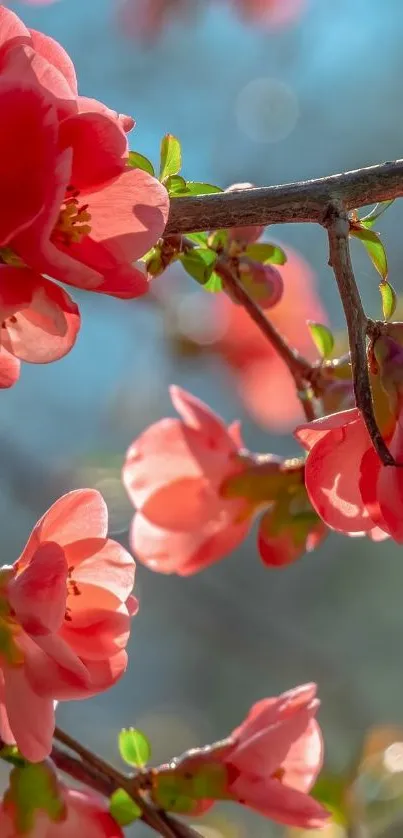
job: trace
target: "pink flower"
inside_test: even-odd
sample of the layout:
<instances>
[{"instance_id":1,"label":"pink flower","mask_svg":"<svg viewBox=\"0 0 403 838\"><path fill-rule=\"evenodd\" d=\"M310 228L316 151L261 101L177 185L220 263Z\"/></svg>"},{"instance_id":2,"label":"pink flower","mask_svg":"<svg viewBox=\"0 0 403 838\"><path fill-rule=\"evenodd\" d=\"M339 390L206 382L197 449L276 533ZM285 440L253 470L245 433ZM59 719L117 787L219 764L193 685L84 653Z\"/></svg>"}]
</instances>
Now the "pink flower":
<instances>
[{"instance_id":1,"label":"pink flower","mask_svg":"<svg viewBox=\"0 0 403 838\"><path fill-rule=\"evenodd\" d=\"M151 569L165 573L175 573L186 576L198 572L227 555L245 539L256 513L265 510L258 536L261 556L266 565L281 566L293 561L305 551L313 549L325 535L325 529L307 500L303 479L303 462L285 461L270 455L259 457L246 451L241 440L239 424L235 422L227 428L221 419L199 400L177 387L171 387L172 401L181 418L164 419L152 425L129 448L123 470L123 481L131 501L137 509L132 525L130 539L133 553Z\"/></svg>"},{"instance_id":2,"label":"pink flower","mask_svg":"<svg viewBox=\"0 0 403 838\"><path fill-rule=\"evenodd\" d=\"M131 595L134 579L134 561L118 543L107 538L107 510L101 495L97 491L84 489L72 492L60 498L36 524L20 557L13 565L0 570L0 737L7 742L16 742L23 755L32 762L40 761L50 753L54 724L54 700L89 697L112 686L125 671L127 663L126 647L130 631L130 619L137 609L137 602Z\"/></svg>"},{"instance_id":3,"label":"pink flower","mask_svg":"<svg viewBox=\"0 0 403 838\"><path fill-rule=\"evenodd\" d=\"M68 787L58 781L48 765L35 766L41 775L49 775L49 803L53 804L50 811L40 808L34 798L23 801L24 807L15 792L20 777L28 770L32 772L32 766L27 769L12 769L11 782L0 807L0 833L3 838L61 838L75 838L79 834L88 838L124 838L122 830L109 813L107 800L91 791L79 791Z\"/></svg>"},{"instance_id":4,"label":"pink flower","mask_svg":"<svg viewBox=\"0 0 403 838\"><path fill-rule=\"evenodd\" d=\"M154 797L157 802L165 800L165 792L169 789L175 810L175 795L193 799L196 814L206 810L218 799L234 800L277 822L305 828L315 828L325 825L330 814L309 795L323 763L323 746L321 732L315 716L319 706L314 683L288 691L277 698L267 698L254 704L245 720L226 739L205 748L193 750L156 771Z\"/></svg>"},{"instance_id":5,"label":"pink flower","mask_svg":"<svg viewBox=\"0 0 403 838\"><path fill-rule=\"evenodd\" d=\"M182 575L188 575L208 566L236 547L244 538L251 524L245 514L246 503L241 500L228 500L220 495L219 489L225 479L240 472L244 465L236 423L227 429L220 418L194 396L174 386L170 388L172 402L182 419L164 419L148 428L129 448L123 470L123 481L131 500L138 510L134 518L131 533L131 547L140 560L152 569L167 573L176 572Z\"/></svg>"},{"instance_id":6,"label":"pink flower","mask_svg":"<svg viewBox=\"0 0 403 838\"><path fill-rule=\"evenodd\" d=\"M234 0L236 6L246 20L256 24L265 25L269 28L278 29L290 24L299 16L305 4L305 0Z\"/></svg>"},{"instance_id":7,"label":"pink flower","mask_svg":"<svg viewBox=\"0 0 403 838\"><path fill-rule=\"evenodd\" d=\"M298 426L294 435L308 451L305 472L306 487L312 505L328 527L346 534L367 534L377 540L390 534L396 541L403 542L403 505L401 500L403 487L403 476L400 468L383 466L374 449L364 423L358 410L353 408ZM397 421L389 446L392 453L399 462L403 457L403 434L401 421Z\"/></svg>"},{"instance_id":8,"label":"pink flower","mask_svg":"<svg viewBox=\"0 0 403 838\"><path fill-rule=\"evenodd\" d=\"M190 7L189 0L121 0L119 5L118 18L122 31L126 36L139 38L151 42L160 36L165 27L173 20L187 16Z\"/></svg>"},{"instance_id":9,"label":"pink flower","mask_svg":"<svg viewBox=\"0 0 403 838\"><path fill-rule=\"evenodd\" d=\"M0 138L0 188L3 198L0 219L0 303L1 345L21 360L42 363L58 359L72 348L80 325L78 308L66 292L41 274L77 287L124 298L135 297L147 292L147 280L143 272L133 265L162 234L167 218L169 202L166 190L157 180L146 173L128 166L128 146L125 130L132 126L133 121L112 111L101 103L78 96L74 65L61 46L45 35L28 30L14 13L0 6L0 104L9 129ZM26 135L30 136L30 154L26 153Z\"/></svg>"}]
</instances>

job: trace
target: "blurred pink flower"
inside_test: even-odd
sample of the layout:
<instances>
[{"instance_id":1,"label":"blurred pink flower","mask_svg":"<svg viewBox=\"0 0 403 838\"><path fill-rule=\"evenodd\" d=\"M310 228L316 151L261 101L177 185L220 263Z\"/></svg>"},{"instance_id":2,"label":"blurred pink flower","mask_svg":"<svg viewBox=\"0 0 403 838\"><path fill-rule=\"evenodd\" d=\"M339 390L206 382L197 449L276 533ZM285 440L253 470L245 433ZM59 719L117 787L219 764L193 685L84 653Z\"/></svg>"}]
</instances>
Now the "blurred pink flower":
<instances>
[{"instance_id":1,"label":"blurred pink flower","mask_svg":"<svg viewBox=\"0 0 403 838\"><path fill-rule=\"evenodd\" d=\"M226 330L213 347L221 354L234 373L239 395L252 416L262 427L282 433L288 433L303 416L294 381L287 367L242 307L233 304L225 294L217 296L217 307L223 320L227 325ZM317 354L305 321L309 319L326 324L328 318L317 293L314 274L301 255L286 247L288 260L285 265L276 267L282 279L284 289L282 297L275 307L268 310L267 316L280 333L297 349L309 359L314 360Z\"/></svg>"},{"instance_id":2,"label":"blurred pink flower","mask_svg":"<svg viewBox=\"0 0 403 838\"><path fill-rule=\"evenodd\" d=\"M281 28L288 25L298 18L306 4L306 0L231 0L234 4L246 21L257 24L266 26L274 29Z\"/></svg>"},{"instance_id":3,"label":"blurred pink flower","mask_svg":"<svg viewBox=\"0 0 403 838\"><path fill-rule=\"evenodd\" d=\"M313 828L325 825L330 815L309 793L322 766L323 756L323 744L320 728L315 719L319 704L314 683L290 690L276 698L266 698L254 704L245 720L225 739L210 746L193 750L156 771L154 796L157 803L167 785L174 800L176 791L190 797L194 796L194 814L206 811L219 799L234 800L277 822L305 828ZM196 791L202 788L212 795L201 798Z\"/></svg>"},{"instance_id":4,"label":"blurred pink flower","mask_svg":"<svg viewBox=\"0 0 403 838\"><path fill-rule=\"evenodd\" d=\"M132 523L130 540L133 553L152 570L186 576L200 571L227 555L243 541L251 527L254 516L264 510L258 534L259 551L264 565L280 567L294 561L306 551L313 550L325 536L326 529L310 505L305 490L303 461L286 461L271 455L251 455L243 446L238 422L226 427L221 419L202 402L178 387L171 387L171 399L181 418L167 418L157 422L144 431L128 450L123 470L123 481L130 499L137 510Z\"/></svg>"},{"instance_id":5,"label":"blurred pink flower","mask_svg":"<svg viewBox=\"0 0 403 838\"><path fill-rule=\"evenodd\" d=\"M166 418L152 425L129 448L123 470L123 481L131 500L138 510L133 520L131 535L131 548L147 566L161 572L188 575L208 566L236 547L244 538L250 525L246 502L241 499L229 500L220 495L219 489L225 479L242 471L246 461L240 456L241 443L236 422L227 429L222 420L201 401L178 387L172 386L170 390L172 401L181 418Z\"/></svg>"},{"instance_id":6,"label":"blurred pink flower","mask_svg":"<svg viewBox=\"0 0 403 838\"><path fill-rule=\"evenodd\" d=\"M54 819L50 818L48 813L38 810L34 811L32 828L27 830L24 825L19 825L19 817L18 806L11 800L8 792L0 808L0 830L1 838L47 838L76 838L80 834L85 838L124 838L122 830L109 813L108 808L108 802L98 795L90 791L80 791L69 788L59 782L57 790L62 808L61 816ZM31 800L31 804L35 809L35 801Z\"/></svg>"},{"instance_id":7,"label":"blurred pink flower","mask_svg":"<svg viewBox=\"0 0 403 838\"><path fill-rule=\"evenodd\" d=\"M16 742L23 755L33 763L42 760L50 753L54 724L54 700L84 698L110 688L124 672L127 664L126 645L129 637L131 616L137 612L137 601L130 595L133 587L135 566L132 557L117 543L107 538L107 509L102 497L96 490L82 489L63 496L50 508L35 526L21 555L14 565L3 567L0 572L0 737L7 742Z\"/></svg>"}]
</instances>

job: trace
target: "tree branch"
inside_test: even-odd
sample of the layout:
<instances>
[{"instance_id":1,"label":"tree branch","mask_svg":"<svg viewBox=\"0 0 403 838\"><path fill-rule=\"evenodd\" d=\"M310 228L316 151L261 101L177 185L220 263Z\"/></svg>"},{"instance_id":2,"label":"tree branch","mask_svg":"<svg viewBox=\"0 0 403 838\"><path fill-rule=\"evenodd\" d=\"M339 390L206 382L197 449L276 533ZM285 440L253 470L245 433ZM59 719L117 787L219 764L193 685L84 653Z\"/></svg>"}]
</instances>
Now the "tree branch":
<instances>
[{"instance_id":1,"label":"tree branch","mask_svg":"<svg viewBox=\"0 0 403 838\"><path fill-rule=\"evenodd\" d=\"M275 328L239 281L236 275L225 258L219 258L216 263L214 269L221 277L225 285L233 294L275 350L279 356L285 363L294 379L296 388L307 420L310 421L315 418L311 400L308 394L308 388L314 369L310 363L294 349L287 342Z\"/></svg>"},{"instance_id":2,"label":"tree branch","mask_svg":"<svg viewBox=\"0 0 403 838\"><path fill-rule=\"evenodd\" d=\"M347 211L362 206L403 196L403 159L322 178L281 185L190 197L171 198L170 214L165 235L240 226L303 222L326 224L329 209L334 202L340 202Z\"/></svg>"},{"instance_id":3,"label":"tree branch","mask_svg":"<svg viewBox=\"0 0 403 838\"><path fill-rule=\"evenodd\" d=\"M54 740L63 744L63 748L54 743L50 757L59 771L108 798L118 789L124 789L142 811L141 820L165 838L200 838L200 834L186 824L150 803L145 795L150 785L151 772L145 771L132 776L124 774L86 748L60 728L55 728ZM15 755L0 754L0 758L14 766L17 762ZM0 739L0 749L5 748L7 752L7 746ZM66 751L64 747L78 755L74 756Z\"/></svg>"},{"instance_id":4,"label":"tree branch","mask_svg":"<svg viewBox=\"0 0 403 838\"><path fill-rule=\"evenodd\" d=\"M344 310L348 331L354 391L357 406L362 416L375 449L384 465L394 465L395 461L388 449L378 427L374 413L366 350L366 338L368 327L368 319L365 314L355 280L351 261L349 245L349 223L347 214L341 205L334 204L328 215L326 225L328 230L329 248L329 264L333 269Z\"/></svg>"},{"instance_id":5,"label":"tree branch","mask_svg":"<svg viewBox=\"0 0 403 838\"><path fill-rule=\"evenodd\" d=\"M57 745L53 746L51 757L58 769L73 778L109 797L117 788L122 788L127 792L142 811L142 820L149 826L165 838L200 838L199 834L190 827L150 803L144 795L150 784L150 774L146 772L140 772L132 776L127 776L102 759L57 726L53 738L78 755L80 759L71 756Z\"/></svg>"}]
</instances>

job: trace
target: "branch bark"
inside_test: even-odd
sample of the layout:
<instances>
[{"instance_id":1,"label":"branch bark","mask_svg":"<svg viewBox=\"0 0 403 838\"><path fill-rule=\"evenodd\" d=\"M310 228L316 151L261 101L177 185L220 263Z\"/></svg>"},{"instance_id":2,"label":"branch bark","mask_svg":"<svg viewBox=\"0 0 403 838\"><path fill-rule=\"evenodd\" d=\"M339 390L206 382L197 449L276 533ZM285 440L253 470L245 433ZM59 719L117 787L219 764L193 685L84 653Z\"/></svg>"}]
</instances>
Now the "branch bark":
<instances>
[{"instance_id":1,"label":"branch bark","mask_svg":"<svg viewBox=\"0 0 403 838\"><path fill-rule=\"evenodd\" d=\"M311 398L309 397L310 381L314 372L314 368L298 351L291 347L275 328L239 281L234 271L232 271L228 261L222 258L217 260L215 270L221 277L227 287L238 300L280 357L285 363L294 379L297 392L307 421L311 421L315 416Z\"/></svg>"},{"instance_id":2,"label":"branch bark","mask_svg":"<svg viewBox=\"0 0 403 838\"><path fill-rule=\"evenodd\" d=\"M375 449L384 465L394 465L395 461L388 449L378 427L374 413L366 349L366 338L369 322L365 314L355 279L351 261L349 245L349 223L347 214L343 207L335 204L329 213L326 225L328 230L329 250L329 264L333 269L345 314L348 332L355 399Z\"/></svg>"},{"instance_id":3,"label":"branch bark","mask_svg":"<svg viewBox=\"0 0 403 838\"><path fill-rule=\"evenodd\" d=\"M303 222L326 224L330 207L336 202L340 202L346 211L370 204L403 196L403 159L322 178L281 185L190 197L172 198L170 213L165 235L240 226Z\"/></svg>"}]
</instances>

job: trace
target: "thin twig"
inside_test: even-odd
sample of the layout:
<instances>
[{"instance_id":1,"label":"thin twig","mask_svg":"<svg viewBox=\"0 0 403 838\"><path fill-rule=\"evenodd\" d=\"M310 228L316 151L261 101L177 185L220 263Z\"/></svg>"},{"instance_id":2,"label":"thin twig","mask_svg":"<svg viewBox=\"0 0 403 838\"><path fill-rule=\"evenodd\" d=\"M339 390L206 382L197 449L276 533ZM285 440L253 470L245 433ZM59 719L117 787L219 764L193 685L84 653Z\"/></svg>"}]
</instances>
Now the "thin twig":
<instances>
[{"instance_id":1,"label":"thin twig","mask_svg":"<svg viewBox=\"0 0 403 838\"><path fill-rule=\"evenodd\" d=\"M312 402L308 395L313 369L312 365L296 350L290 346L267 318L256 302L251 298L226 259L220 257L216 263L214 269L221 277L225 285L236 298L287 366L294 379L296 388L307 420L310 421L315 418Z\"/></svg>"},{"instance_id":2,"label":"thin twig","mask_svg":"<svg viewBox=\"0 0 403 838\"><path fill-rule=\"evenodd\" d=\"M117 788L122 788L127 792L142 811L142 819L146 824L166 838L200 838L199 834L194 830L149 802L141 791L146 787L145 776L140 773L130 777L117 770L110 764L92 752L57 726L54 736L55 740L61 743L80 757L80 759L71 756L57 745L53 747L51 757L60 771L98 791L105 796L110 796Z\"/></svg>"},{"instance_id":3,"label":"thin twig","mask_svg":"<svg viewBox=\"0 0 403 838\"><path fill-rule=\"evenodd\" d=\"M284 223L307 222L325 224L330 206L335 202L340 202L348 210L403 196L403 160L399 160L317 179L275 186L264 187L190 197L172 198L169 220L165 231L165 235L252 225L264 225Z\"/></svg>"},{"instance_id":4,"label":"thin twig","mask_svg":"<svg viewBox=\"0 0 403 838\"><path fill-rule=\"evenodd\" d=\"M347 214L341 205L334 204L328 216L327 224L329 245L329 264L333 270L338 287L346 319L349 339L354 392L357 406L365 423L373 445L384 465L394 465L395 461L390 453L378 427L374 413L369 374L366 347L366 339L368 324L356 283L351 261L349 245L349 223Z\"/></svg>"}]
</instances>

